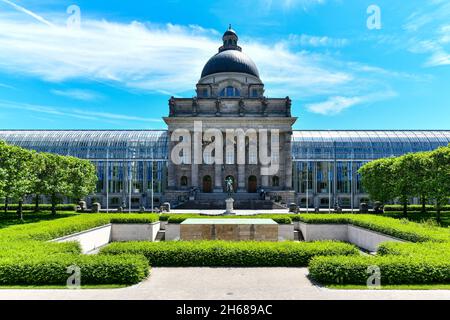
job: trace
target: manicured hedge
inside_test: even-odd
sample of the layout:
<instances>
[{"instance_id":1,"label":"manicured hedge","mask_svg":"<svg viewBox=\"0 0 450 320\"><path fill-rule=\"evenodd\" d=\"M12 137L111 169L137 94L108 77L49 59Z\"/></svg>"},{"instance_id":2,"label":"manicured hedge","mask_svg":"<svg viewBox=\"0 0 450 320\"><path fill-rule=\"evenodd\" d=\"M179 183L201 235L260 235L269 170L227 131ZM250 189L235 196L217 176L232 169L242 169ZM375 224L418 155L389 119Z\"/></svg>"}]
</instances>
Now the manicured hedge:
<instances>
[{"instance_id":1,"label":"manicured hedge","mask_svg":"<svg viewBox=\"0 0 450 320\"><path fill-rule=\"evenodd\" d=\"M133 284L137 283L149 275L149 266L147 260L142 256L123 255L117 256L94 256L72 255L41 255L25 259L19 259L15 257L5 258L0 259L0 285L66 285L67 280L70 275L67 271L70 266L79 266L81 273L81 285L86 284L92 285L99 284Z\"/></svg>"},{"instance_id":2,"label":"manicured hedge","mask_svg":"<svg viewBox=\"0 0 450 320\"><path fill-rule=\"evenodd\" d=\"M450 283L450 260L442 258L438 256L417 257L399 256L389 256L371 257L367 256L349 257L336 256L334 257L315 257L310 261L309 268L310 276L315 280L323 284L366 284L368 279L371 274L367 273L368 268L372 266L376 266L380 268L381 278L381 284L425 284L446 283Z\"/></svg>"},{"instance_id":3,"label":"manicured hedge","mask_svg":"<svg viewBox=\"0 0 450 320\"><path fill-rule=\"evenodd\" d=\"M378 249L377 254L380 256L397 255L415 257L440 257L440 259L447 260L450 262L450 242L445 243L427 242L417 244L413 243L403 243L387 242L381 244Z\"/></svg>"},{"instance_id":4,"label":"manicured hedge","mask_svg":"<svg viewBox=\"0 0 450 320\"><path fill-rule=\"evenodd\" d=\"M317 224L351 224L382 233L412 242L424 242L428 241L441 242L445 242L450 241L450 229L446 228L433 227L418 223L408 221L404 219L400 220L387 217L377 216L365 214L356 215L352 214L302 214L293 218L304 223Z\"/></svg>"},{"instance_id":5,"label":"manicured hedge","mask_svg":"<svg viewBox=\"0 0 450 320\"><path fill-rule=\"evenodd\" d=\"M134 215L130 217L124 216L118 217L114 217L110 219L110 223L117 224L149 224L154 223L159 221L159 217L156 215L144 215L146 216L140 215Z\"/></svg>"},{"instance_id":6,"label":"manicured hedge","mask_svg":"<svg viewBox=\"0 0 450 320\"><path fill-rule=\"evenodd\" d=\"M201 215L189 214L170 214L162 217L162 221L160 215L160 220L163 222L166 218L169 223L177 224L181 223L187 219L191 218L206 219L216 218L223 219L271 219L280 224L291 224L293 215L283 214L274 215L268 214L255 215L243 216L217 216L219 217Z\"/></svg>"},{"instance_id":7,"label":"manicured hedge","mask_svg":"<svg viewBox=\"0 0 450 320\"><path fill-rule=\"evenodd\" d=\"M85 214L49 221L45 221L23 225L17 225L9 227L5 229L0 229L0 241L36 240L41 241L48 241L57 238L86 230L108 224L109 224L113 218L124 223L128 221L135 223L134 221L142 221L148 219L147 221L158 221L158 216L154 214L142 215L144 214Z\"/></svg>"},{"instance_id":8,"label":"manicured hedge","mask_svg":"<svg viewBox=\"0 0 450 320\"><path fill-rule=\"evenodd\" d=\"M59 204L57 205L56 206L56 210L59 211L76 211L77 205L75 204ZM25 211L34 211L35 209L35 204L23 204L22 206L22 210ZM39 210L42 211L50 211L52 206L48 204L40 204L39 206ZM17 204L8 204L7 210L10 211L14 211L18 210L19 205ZM4 209L4 204L0 204L0 209Z\"/></svg>"},{"instance_id":9,"label":"manicured hedge","mask_svg":"<svg viewBox=\"0 0 450 320\"><path fill-rule=\"evenodd\" d=\"M53 239L100 226L108 224L115 220L120 223L145 223L158 221L158 215L126 214L84 214L55 220L8 227L0 230L0 285L65 285L68 275L66 271L68 266L75 265L80 266L82 275L81 280L82 284L132 284L143 280L148 274L149 267L147 259L142 256L136 256L124 255L112 257L98 256L82 256L80 246L77 242L62 243L48 242Z\"/></svg>"},{"instance_id":10,"label":"manicured hedge","mask_svg":"<svg viewBox=\"0 0 450 320\"><path fill-rule=\"evenodd\" d=\"M143 254L152 266L206 266L215 267L219 266L238 267L275 267L294 267L307 266L310 259L315 256L322 255L359 255L358 250L352 245L344 243L328 241L318 242L251 242L201 241L174 241L170 242L139 242L113 243L102 249L100 254L105 255L130 254Z\"/></svg>"},{"instance_id":11,"label":"manicured hedge","mask_svg":"<svg viewBox=\"0 0 450 320\"><path fill-rule=\"evenodd\" d=\"M401 205L385 205L384 207L384 211L387 212L402 212L403 210L403 206ZM410 205L408 206L407 207L407 211L410 212L421 212L422 210L422 205ZM436 211L436 207L433 205L426 205L425 208L427 212L432 211ZM450 205L448 205L441 207L442 211L450 211Z\"/></svg>"}]
</instances>

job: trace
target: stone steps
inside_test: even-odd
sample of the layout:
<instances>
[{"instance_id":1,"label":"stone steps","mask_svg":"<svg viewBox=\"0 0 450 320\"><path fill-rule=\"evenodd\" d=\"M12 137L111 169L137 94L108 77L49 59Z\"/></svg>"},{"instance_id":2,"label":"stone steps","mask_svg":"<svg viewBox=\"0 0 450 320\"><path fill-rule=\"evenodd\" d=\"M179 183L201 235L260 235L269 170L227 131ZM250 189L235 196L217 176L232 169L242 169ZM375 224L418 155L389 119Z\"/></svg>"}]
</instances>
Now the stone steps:
<instances>
[{"instance_id":1,"label":"stone steps","mask_svg":"<svg viewBox=\"0 0 450 320\"><path fill-rule=\"evenodd\" d=\"M162 230L160 229L157 234L156 239L155 237L155 242L157 242L164 241L165 239L165 230Z\"/></svg>"},{"instance_id":2,"label":"stone steps","mask_svg":"<svg viewBox=\"0 0 450 320\"><path fill-rule=\"evenodd\" d=\"M272 201L268 200L241 200L235 199L234 205L234 209L243 210L247 209L256 210L264 210L281 209L286 208ZM176 205L176 209L182 209L186 210L193 209L216 210L225 210L225 199L217 200L209 199L211 200L194 200L188 201L177 206Z\"/></svg>"},{"instance_id":3,"label":"stone steps","mask_svg":"<svg viewBox=\"0 0 450 320\"><path fill-rule=\"evenodd\" d=\"M301 231L297 230L294 230L294 241L304 241L303 235L302 235Z\"/></svg>"}]
</instances>

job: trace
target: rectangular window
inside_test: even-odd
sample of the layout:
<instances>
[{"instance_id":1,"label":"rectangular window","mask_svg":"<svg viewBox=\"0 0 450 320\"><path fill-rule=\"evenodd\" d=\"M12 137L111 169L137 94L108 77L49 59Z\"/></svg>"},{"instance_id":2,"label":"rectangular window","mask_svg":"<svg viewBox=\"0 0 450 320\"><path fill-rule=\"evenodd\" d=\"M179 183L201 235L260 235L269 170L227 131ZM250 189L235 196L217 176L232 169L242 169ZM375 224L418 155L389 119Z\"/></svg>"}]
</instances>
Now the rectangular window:
<instances>
[{"instance_id":1,"label":"rectangular window","mask_svg":"<svg viewBox=\"0 0 450 320\"><path fill-rule=\"evenodd\" d=\"M253 89L252 92L252 97L254 98L258 97L258 90L257 89Z\"/></svg>"}]
</instances>

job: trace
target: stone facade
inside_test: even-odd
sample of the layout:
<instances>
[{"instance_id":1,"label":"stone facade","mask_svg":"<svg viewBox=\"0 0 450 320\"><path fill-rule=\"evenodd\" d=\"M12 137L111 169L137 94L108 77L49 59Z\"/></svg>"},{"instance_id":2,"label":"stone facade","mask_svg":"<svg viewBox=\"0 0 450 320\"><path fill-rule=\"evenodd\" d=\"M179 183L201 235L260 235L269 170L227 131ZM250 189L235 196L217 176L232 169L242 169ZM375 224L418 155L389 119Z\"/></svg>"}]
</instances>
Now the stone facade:
<instances>
[{"instance_id":1,"label":"stone facade","mask_svg":"<svg viewBox=\"0 0 450 320\"><path fill-rule=\"evenodd\" d=\"M291 98L268 98L264 96L264 85L259 78L257 69L248 57L244 56L237 44L237 37L228 31L224 36L224 46L219 49L219 53L208 62L197 85L197 96L190 99L172 97L169 102L169 116L163 119L168 126L169 142L168 181L167 198L179 197L180 192L192 190L203 193L225 193L225 179L229 177L233 178L235 191L239 193L256 193L263 190L270 194L290 198L285 200L294 200L295 196L292 183L292 156L291 151L292 127L296 120L291 114ZM182 142L189 142L192 148L187 152L180 152L175 148ZM270 164L263 161L262 151L271 160ZM226 51L228 55L219 59L218 55ZM276 162L276 169L267 170ZM183 161L177 161L173 158L181 157ZM221 72L208 74L217 70ZM220 148L223 155L219 157Z\"/></svg>"}]
</instances>

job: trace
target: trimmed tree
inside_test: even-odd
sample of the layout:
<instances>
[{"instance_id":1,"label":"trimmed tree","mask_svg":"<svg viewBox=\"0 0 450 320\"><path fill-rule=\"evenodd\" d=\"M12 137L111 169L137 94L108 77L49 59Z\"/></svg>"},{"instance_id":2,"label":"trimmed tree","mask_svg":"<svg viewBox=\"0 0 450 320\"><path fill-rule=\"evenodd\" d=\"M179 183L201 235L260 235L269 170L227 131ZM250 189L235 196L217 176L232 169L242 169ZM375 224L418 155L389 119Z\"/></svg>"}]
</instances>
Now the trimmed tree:
<instances>
[{"instance_id":1,"label":"trimmed tree","mask_svg":"<svg viewBox=\"0 0 450 320\"><path fill-rule=\"evenodd\" d=\"M18 200L19 207L17 211L19 219L23 219L23 214L22 207L24 200L24 198L32 192L32 187L35 182L36 176L34 168L34 158L37 152L28 150L15 146L8 145L5 143L0 141L0 167L2 170L3 177L2 188L2 194L5 198L5 205L4 209L7 213L9 199L13 199Z\"/></svg>"},{"instance_id":2,"label":"trimmed tree","mask_svg":"<svg viewBox=\"0 0 450 320\"><path fill-rule=\"evenodd\" d=\"M67 173L68 195L70 197L79 201L85 197L95 192L98 178L97 179L96 168L90 161L77 158L73 157L65 157L68 162Z\"/></svg>"},{"instance_id":3,"label":"trimmed tree","mask_svg":"<svg viewBox=\"0 0 450 320\"><path fill-rule=\"evenodd\" d=\"M358 172L361 176L361 180L364 187L367 191L373 202L378 201L385 204L394 198L394 189L392 177L392 167L394 162L394 158L386 158L384 159L379 159L368 163L364 165L360 168Z\"/></svg>"},{"instance_id":4,"label":"trimmed tree","mask_svg":"<svg viewBox=\"0 0 450 320\"><path fill-rule=\"evenodd\" d=\"M436 205L437 219L438 222L441 222L441 214L442 206L448 203L450 195L450 146L446 147L442 147L430 153L431 162L430 177L430 197L434 200Z\"/></svg>"},{"instance_id":5,"label":"trimmed tree","mask_svg":"<svg viewBox=\"0 0 450 320\"><path fill-rule=\"evenodd\" d=\"M61 196L68 195L70 190L70 186L68 182L68 170L69 162L66 157L54 154L48 153L43 154L45 161L45 174L42 175L45 176L42 185L42 193L50 197L51 201L51 208L52 214L56 215L56 207Z\"/></svg>"}]
</instances>

